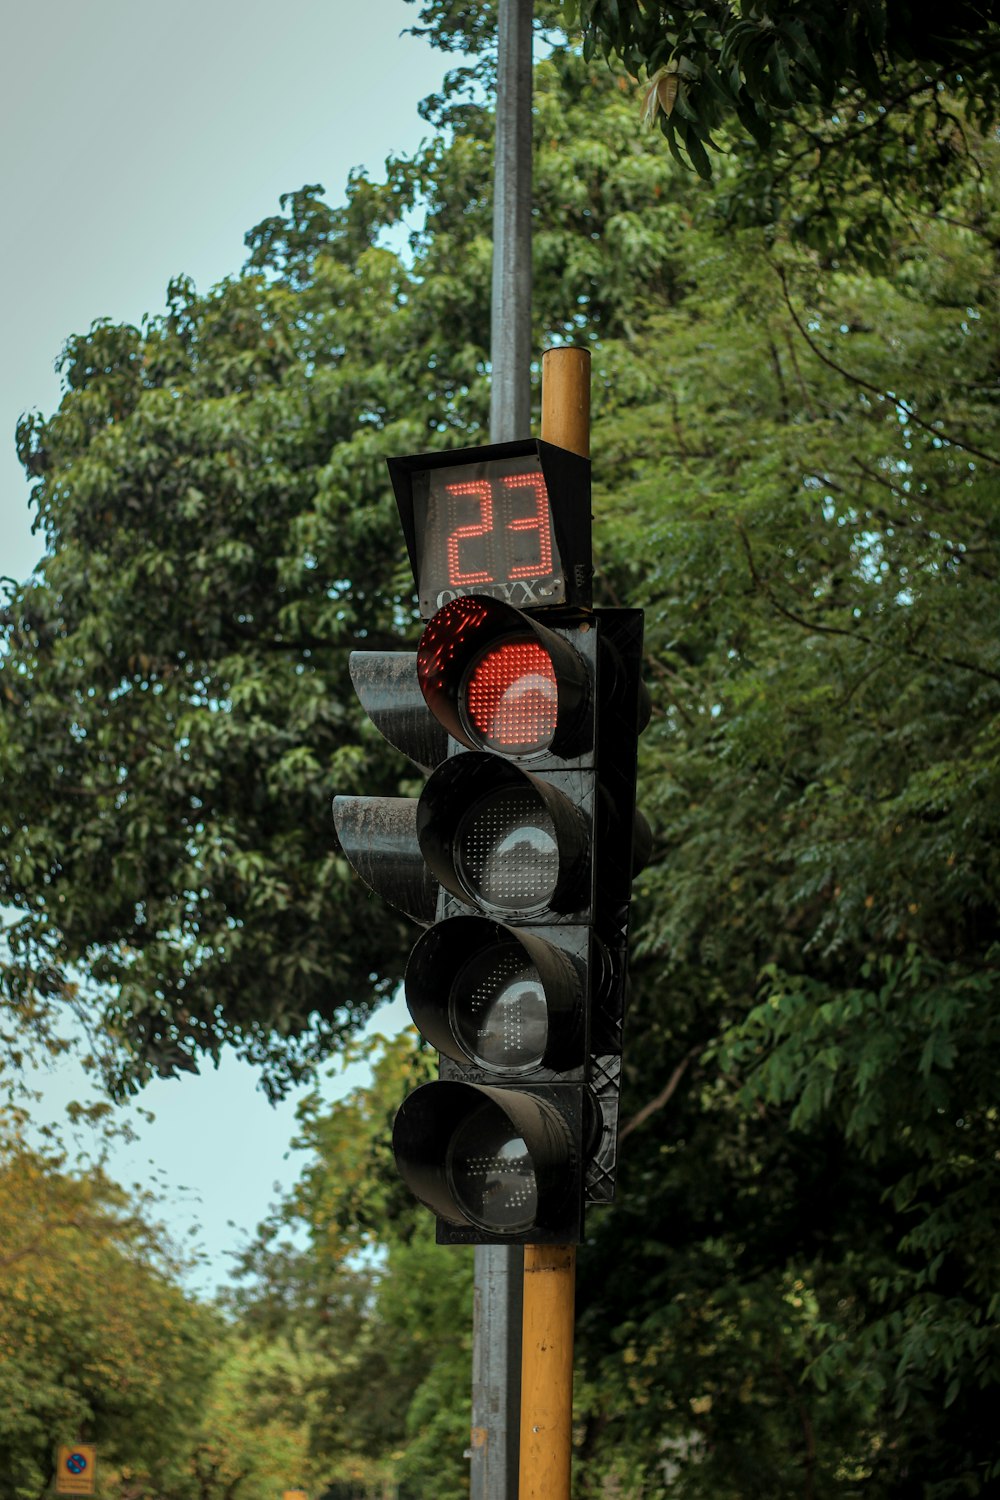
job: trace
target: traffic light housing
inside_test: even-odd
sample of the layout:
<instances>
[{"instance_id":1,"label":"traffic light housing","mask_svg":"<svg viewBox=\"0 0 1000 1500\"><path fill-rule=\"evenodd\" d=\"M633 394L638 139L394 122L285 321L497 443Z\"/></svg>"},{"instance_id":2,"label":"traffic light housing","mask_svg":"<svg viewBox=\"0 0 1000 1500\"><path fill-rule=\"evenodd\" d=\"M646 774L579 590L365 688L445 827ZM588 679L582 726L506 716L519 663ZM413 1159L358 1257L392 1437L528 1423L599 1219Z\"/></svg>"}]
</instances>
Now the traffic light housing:
<instances>
[{"instance_id":1,"label":"traffic light housing","mask_svg":"<svg viewBox=\"0 0 1000 1500\"><path fill-rule=\"evenodd\" d=\"M429 774L419 798L336 798L334 812L342 849L370 888L425 926L407 962L404 993L416 1027L440 1054L440 1076L402 1101L392 1135L398 1168L410 1189L438 1215L438 1240L453 1243L575 1243L582 1237L585 1202L610 1202L614 1186L622 1031L627 989L628 910L632 872L648 856L648 829L635 812L636 746L649 706L641 680L642 612L590 609L589 462L532 441L389 461L426 623L416 653L356 653L351 670L362 703L386 738Z\"/></svg>"}]
</instances>

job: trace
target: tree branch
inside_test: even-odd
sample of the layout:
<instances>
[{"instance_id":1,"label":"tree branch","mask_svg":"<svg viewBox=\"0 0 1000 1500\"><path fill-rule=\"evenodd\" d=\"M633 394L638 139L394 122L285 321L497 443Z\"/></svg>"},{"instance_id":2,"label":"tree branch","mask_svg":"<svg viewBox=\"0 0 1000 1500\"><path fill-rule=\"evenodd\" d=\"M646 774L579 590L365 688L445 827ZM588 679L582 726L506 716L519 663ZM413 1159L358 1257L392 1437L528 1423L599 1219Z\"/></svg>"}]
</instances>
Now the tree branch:
<instances>
[{"instance_id":1,"label":"tree branch","mask_svg":"<svg viewBox=\"0 0 1000 1500\"><path fill-rule=\"evenodd\" d=\"M809 620L784 606L775 596L770 586L757 570L749 540L741 523L737 522L737 528L744 546L752 579L759 590L767 599L775 611L791 622L811 632L836 635L860 642L878 650L889 649L860 630L823 624ZM967 670L993 681L1000 682L1000 673L994 672L975 663L947 655L935 656L904 644L901 648L905 654L935 666L947 665Z\"/></svg>"},{"instance_id":2,"label":"tree branch","mask_svg":"<svg viewBox=\"0 0 1000 1500\"><path fill-rule=\"evenodd\" d=\"M653 1114L664 1107L672 1097L692 1060L703 1050L701 1046L692 1048L675 1067L663 1089L634 1115L619 1131L619 1142L623 1141L627 1136L644 1123Z\"/></svg>"},{"instance_id":3,"label":"tree branch","mask_svg":"<svg viewBox=\"0 0 1000 1500\"><path fill-rule=\"evenodd\" d=\"M908 404L897 396L890 396L878 386L847 370L831 357L822 351L811 337L798 315L790 299L784 267L775 265L774 268L780 282L785 303L796 327L810 349L819 360L851 383L874 394L881 400L889 401L906 415L907 419L936 438L982 459L989 464L1000 467L1000 458L981 449L968 442L942 431L920 418Z\"/></svg>"}]
</instances>

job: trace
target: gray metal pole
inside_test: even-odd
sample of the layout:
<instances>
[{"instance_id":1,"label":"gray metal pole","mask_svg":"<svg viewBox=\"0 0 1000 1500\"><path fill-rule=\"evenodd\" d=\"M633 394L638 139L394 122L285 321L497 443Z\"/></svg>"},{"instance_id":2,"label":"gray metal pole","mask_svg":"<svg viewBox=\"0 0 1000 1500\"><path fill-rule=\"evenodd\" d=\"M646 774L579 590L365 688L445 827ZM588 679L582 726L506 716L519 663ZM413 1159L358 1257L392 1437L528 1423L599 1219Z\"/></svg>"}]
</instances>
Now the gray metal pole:
<instances>
[{"instance_id":1,"label":"gray metal pole","mask_svg":"<svg viewBox=\"0 0 1000 1500\"><path fill-rule=\"evenodd\" d=\"M520 1247L492 1245L475 1247L473 1336L472 1423L470 1486L471 1500L516 1500L518 1490L523 1252Z\"/></svg>"},{"instance_id":2,"label":"gray metal pole","mask_svg":"<svg viewBox=\"0 0 1000 1500\"><path fill-rule=\"evenodd\" d=\"M494 242L491 323L491 361L492 365L490 431L491 442L499 442L530 436L531 289L532 119L532 36L533 0L499 0L499 33L493 226Z\"/></svg>"},{"instance_id":3,"label":"gray metal pole","mask_svg":"<svg viewBox=\"0 0 1000 1500\"><path fill-rule=\"evenodd\" d=\"M491 441L499 442L530 436L531 288L531 118L533 0L500 0L493 223L494 242L491 323ZM472 1401L471 1500L516 1500L518 1480L523 1253L519 1247L477 1246L475 1252Z\"/></svg>"}]
</instances>

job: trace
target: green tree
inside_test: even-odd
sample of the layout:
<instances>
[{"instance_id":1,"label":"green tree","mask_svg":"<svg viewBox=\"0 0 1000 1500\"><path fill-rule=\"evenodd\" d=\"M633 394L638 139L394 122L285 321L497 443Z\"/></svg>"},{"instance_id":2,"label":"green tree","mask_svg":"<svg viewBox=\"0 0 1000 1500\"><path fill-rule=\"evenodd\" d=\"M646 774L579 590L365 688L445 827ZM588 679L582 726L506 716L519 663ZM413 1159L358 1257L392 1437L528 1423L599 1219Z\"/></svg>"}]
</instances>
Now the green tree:
<instances>
[{"instance_id":1,"label":"green tree","mask_svg":"<svg viewBox=\"0 0 1000 1500\"><path fill-rule=\"evenodd\" d=\"M308 1409L300 1394L312 1375L312 1363L306 1351L276 1340L262 1341L232 1335L227 1341L225 1355L204 1398L197 1430L190 1435L183 1479L177 1483L178 1493L193 1500L272 1500L284 1490L299 1489L314 1493L322 1488L326 1475L313 1467L308 1454L309 1436Z\"/></svg>"},{"instance_id":2,"label":"green tree","mask_svg":"<svg viewBox=\"0 0 1000 1500\"><path fill-rule=\"evenodd\" d=\"M148 1216L149 1205L130 1196L96 1167L74 1166L55 1148L32 1149L24 1139L24 1118L9 1111L0 1117L0 1495L5 1500L37 1500L52 1479L55 1450L59 1443L89 1441L99 1445L103 1494L114 1495L114 1475L129 1474L134 1485L167 1488L178 1479L215 1362L219 1319L185 1295L177 1282L177 1269L161 1232Z\"/></svg>"},{"instance_id":3,"label":"green tree","mask_svg":"<svg viewBox=\"0 0 1000 1500\"><path fill-rule=\"evenodd\" d=\"M390 1125L401 1097L431 1076L431 1059L409 1030L390 1041L378 1037L365 1049L373 1064L372 1080L330 1110L321 1106L318 1096L307 1098L299 1108L300 1130L293 1144L306 1155L298 1184L262 1229L243 1266L244 1284L234 1299L245 1326L275 1338L306 1342L315 1362L308 1392L311 1452L327 1478L343 1483L368 1483L374 1496L389 1479L416 1496L432 1490L444 1500L456 1500L467 1492L472 1252L443 1252L433 1241L433 1223L403 1189L393 1168Z\"/></svg>"},{"instance_id":4,"label":"green tree","mask_svg":"<svg viewBox=\"0 0 1000 1500\"><path fill-rule=\"evenodd\" d=\"M22 426L22 451L37 486L50 552L9 613L4 676L4 898L26 914L8 932L7 988L23 1007L66 992L79 970L108 998L106 1033L121 1041L128 1077L192 1066L192 1055L232 1037L267 1069L279 1049L288 1067L328 1046L365 1016L382 987L370 985L373 951L398 948L394 922L372 906L359 944L346 871L329 838L329 797L357 774L365 758L347 714L346 645L391 634L403 605L380 587L397 563L373 438L380 412L403 404L386 388L401 378L372 348L398 299L395 258L368 249L352 267L329 255L308 291L252 273L200 298L187 283L171 287L168 313L145 331L100 325L67 346L63 367L68 391L54 420ZM291 211L331 219L306 192Z\"/></svg>"},{"instance_id":5,"label":"green tree","mask_svg":"<svg viewBox=\"0 0 1000 1500\"><path fill-rule=\"evenodd\" d=\"M981 141L989 185L962 184L945 214L916 233L902 215L894 221L893 253L879 274L829 268L788 240L767 247L755 232L692 239L698 274L632 347L606 341L598 358L603 402L593 435L604 483L596 504L614 530L615 588L646 592L657 711L642 748L645 805L659 834L656 861L639 881L639 939L629 1051L621 1202L582 1257L583 1347L595 1402L586 1434L584 1474L619 1468L637 1496L660 1496L677 1465L685 1495L985 1495L998 1476L988 1417L998 1387L996 1164L998 822L998 511L996 145Z\"/></svg>"},{"instance_id":6,"label":"green tree","mask_svg":"<svg viewBox=\"0 0 1000 1500\"><path fill-rule=\"evenodd\" d=\"M348 1037L400 976L407 945L403 923L363 895L335 845L328 807L334 792L399 790L400 766L356 712L346 664L350 649L412 639L415 613L383 457L481 437L488 407L488 307L491 259L489 116L480 108L449 144L437 137L415 160L393 163L387 185L354 179L345 208L333 211L308 187L250 234L246 272L204 295L182 280L169 288L167 312L140 330L101 324L67 344L62 363L66 392L56 414L24 419L18 441L49 552L4 611L0 685L0 824L5 842L0 899L17 910L0 979L9 1012L37 1018L87 987L81 1001L100 1013L116 1088L191 1066L229 1041L259 1065L274 1090ZM593 108L579 63L566 54L549 68L539 102L544 132L537 173L546 216L538 226L539 332L613 334L636 316L642 281L668 275L674 231L664 208L671 167L634 146L630 109L614 108L611 140L571 139ZM416 200L427 214L408 263L371 243ZM573 89L572 125L566 122L565 88Z\"/></svg>"},{"instance_id":7,"label":"green tree","mask_svg":"<svg viewBox=\"0 0 1000 1500\"><path fill-rule=\"evenodd\" d=\"M948 151L941 125L953 116L940 96L943 89L970 108L979 124L992 125L1000 106L1000 30L992 7L978 0L963 0L947 9L893 0L834 6L815 0L754 0L703 5L641 4L638 0L564 0L565 18L583 28L584 56L616 56L632 74L648 73L648 113L658 120L672 152L681 160L682 150L701 176L712 177L707 147L717 149L713 132L743 129L760 151L769 152L776 134L829 164L830 148L866 140L865 161L894 173L899 121L914 142ZM933 158L925 164L930 175L943 164ZM824 133L824 123L847 128Z\"/></svg>"},{"instance_id":8,"label":"green tree","mask_svg":"<svg viewBox=\"0 0 1000 1500\"><path fill-rule=\"evenodd\" d=\"M534 7L536 30L547 48L581 36L586 59L602 55L626 88L645 74L641 111L645 124L659 127L675 160L715 184L714 211L726 225L758 225L772 241L778 228L836 261L863 260L875 268L892 248L894 210L918 217L943 214L951 190L984 172L974 141L992 131L1000 114L1000 25L982 0L942 8L880 0L835 7L816 0L755 0L747 4L655 5L629 0L540 0ZM471 52L477 60L450 73L441 99L427 101L427 118L468 125L470 96L495 87L496 0L471 9L457 0L409 0L419 6L420 31L444 50ZM724 157L713 172L711 151Z\"/></svg>"},{"instance_id":9,"label":"green tree","mask_svg":"<svg viewBox=\"0 0 1000 1500\"><path fill-rule=\"evenodd\" d=\"M658 186L643 155L631 182L613 130L631 102L610 90L591 144L558 162L541 150L538 179L603 225L597 247L573 223L539 231L538 260L569 258L596 328L598 516L603 598L651 602L649 656L658 712L643 745L645 804L659 832L657 857L639 885L639 950L629 1051L621 1206L595 1223L581 1258L581 1494L618 1482L628 1495L984 1494L996 1478L990 1421L997 1383L994 1157L996 1040L997 603L996 162L990 141L975 141L986 179L958 184L941 214L926 221L890 212L891 253L877 273L849 263L840 271L791 238L720 232L713 203L672 186L669 213L616 222L600 198ZM628 250L629 275L606 284L608 242ZM556 58L565 129L579 121L566 106L571 65ZM541 92L539 132L558 127Z\"/></svg>"}]
</instances>

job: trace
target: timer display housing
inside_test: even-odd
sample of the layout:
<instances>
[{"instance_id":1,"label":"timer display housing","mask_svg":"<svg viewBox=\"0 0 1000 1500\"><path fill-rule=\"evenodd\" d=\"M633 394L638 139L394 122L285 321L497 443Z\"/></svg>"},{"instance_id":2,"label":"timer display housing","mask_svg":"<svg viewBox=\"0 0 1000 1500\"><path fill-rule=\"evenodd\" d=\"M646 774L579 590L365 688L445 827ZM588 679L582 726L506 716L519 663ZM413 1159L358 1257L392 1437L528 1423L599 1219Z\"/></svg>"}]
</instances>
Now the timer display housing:
<instances>
[{"instance_id":1,"label":"timer display housing","mask_svg":"<svg viewBox=\"0 0 1000 1500\"><path fill-rule=\"evenodd\" d=\"M515 442L389 459L388 465L416 583L421 616L427 620L453 599L479 594L501 599L520 608L590 607L592 597L590 460L533 438Z\"/></svg>"}]
</instances>

